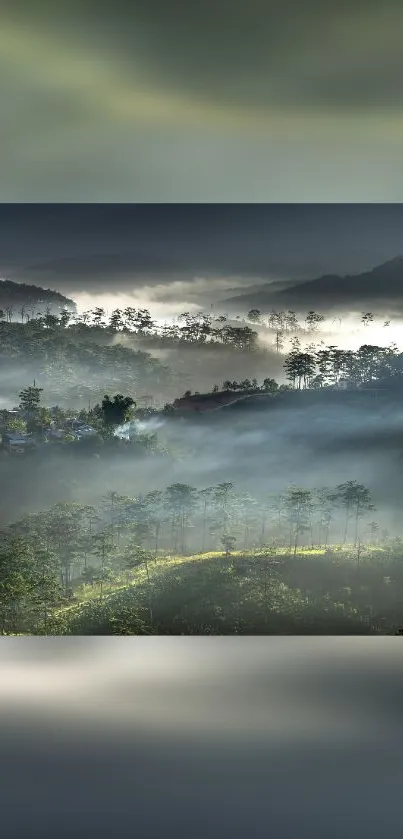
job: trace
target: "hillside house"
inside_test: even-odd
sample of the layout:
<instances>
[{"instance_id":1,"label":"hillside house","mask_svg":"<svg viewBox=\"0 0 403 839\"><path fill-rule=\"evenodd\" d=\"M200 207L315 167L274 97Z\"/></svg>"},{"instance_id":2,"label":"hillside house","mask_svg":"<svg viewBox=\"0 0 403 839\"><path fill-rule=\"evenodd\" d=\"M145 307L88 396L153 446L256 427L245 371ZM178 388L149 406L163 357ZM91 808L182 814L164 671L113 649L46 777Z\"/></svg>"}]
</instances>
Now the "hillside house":
<instances>
[{"instance_id":1,"label":"hillside house","mask_svg":"<svg viewBox=\"0 0 403 839\"><path fill-rule=\"evenodd\" d=\"M222 391L205 394L195 394L178 398L173 403L174 410L180 412L191 412L200 413L215 410L238 400L245 395L240 392L232 391Z\"/></svg>"}]
</instances>

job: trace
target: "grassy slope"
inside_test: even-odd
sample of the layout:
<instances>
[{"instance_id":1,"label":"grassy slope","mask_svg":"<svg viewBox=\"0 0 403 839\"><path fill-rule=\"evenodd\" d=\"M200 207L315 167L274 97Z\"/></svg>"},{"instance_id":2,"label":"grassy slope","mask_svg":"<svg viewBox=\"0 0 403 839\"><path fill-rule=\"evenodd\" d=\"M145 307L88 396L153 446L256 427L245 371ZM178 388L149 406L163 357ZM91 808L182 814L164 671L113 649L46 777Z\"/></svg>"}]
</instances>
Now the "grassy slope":
<instances>
[{"instance_id":1,"label":"grassy slope","mask_svg":"<svg viewBox=\"0 0 403 839\"><path fill-rule=\"evenodd\" d=\"M319 550L299 550L294 560L286 550L279 550L274 558L260 552L235 552L228 558L219 551L184 557L160 557L149 566L150 587L147 582L146 569L141 567L117 583L100 586L82 586L75 590L76 603L56 611L48 631L54 634L102 635L119 634L315 634L366 634L371 631L369 625L359 616L347 593L340 593L340 603L328 599L326 582L318 584L317 561L323 566L326 552ZM291 577L288 581L284 569L279 579L274 561L300 564L301 588L297 587ZM340 551L340 563L350 568L352 574L356 573L355 565L344 551ZM330 581L337 569L326 557Z\"/></svg>"}]
</instances>

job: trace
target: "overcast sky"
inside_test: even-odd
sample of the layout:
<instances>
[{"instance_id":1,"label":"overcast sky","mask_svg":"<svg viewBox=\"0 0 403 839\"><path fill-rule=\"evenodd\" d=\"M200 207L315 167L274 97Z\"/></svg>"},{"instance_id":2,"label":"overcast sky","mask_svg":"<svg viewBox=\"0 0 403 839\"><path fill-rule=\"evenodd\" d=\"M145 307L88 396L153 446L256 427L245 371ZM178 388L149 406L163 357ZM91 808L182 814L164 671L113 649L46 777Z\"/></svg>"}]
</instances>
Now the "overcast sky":
<instances>
[{"instance_id":1,"label":"overcast sky","mask_svg":"<svg viewBox=\"0 0 403 839\"><path fill-rule=\"evenodd\" d=\"M246 201L400 201L403 195L402 143L403 55L401 47L403 4L398 0L292 0L145 0L105 2L90 0L19 0L2 0L0 7L0 99L1 113L0 200Z\"/></svg>"},{"instance_id":2,"label":"overcast sky","mask_svg":"<svg viewBox=\"0 0 403 839\"><path fill-rule=\"evenodd\" d=\"M3 276L39 283L66 293L78 291L127 290L144 285L171 285L176 280L214 285L225 281L227 286L256 284L270 279L311 278L326 273L358 273L403 253L403 205L243 205L126 205L38 205L0 205L0 270Z\"/></svg>"}]
</instances>

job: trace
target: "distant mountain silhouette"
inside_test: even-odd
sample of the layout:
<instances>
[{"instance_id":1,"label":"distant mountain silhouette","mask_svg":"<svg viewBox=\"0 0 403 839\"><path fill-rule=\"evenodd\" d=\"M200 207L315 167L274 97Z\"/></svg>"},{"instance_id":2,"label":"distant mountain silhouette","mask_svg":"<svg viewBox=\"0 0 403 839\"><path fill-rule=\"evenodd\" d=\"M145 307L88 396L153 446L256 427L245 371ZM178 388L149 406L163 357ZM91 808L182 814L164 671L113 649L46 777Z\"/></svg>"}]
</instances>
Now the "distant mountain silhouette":
<instances>
[{"instance_id":1,"label":"distant mountain silhouette","mask_svg":"<svg viewBox=\"0 0 403 839\"><path fill-rule=\"evenodd\" d=\"M309 297L313 295L316 299L321 296L332 297L337 300L350 299L391 299L403 299L403 256L398 256L368 271L355 275L340 276L336 275L326 275L314 280L308 281L281 292L279 296L295 295L299 298Z\"/></svg>"},{"instance_id":2,"label":"distant mountain silhouette","mask_svg":"<svg viewBox=\"0 0 403 839\"><path fill-rule=\"evenodd\" d=\"M33 285L29 285L8 280L0 280L0 309L7 314L13 309L13 319L18 318L22 306L30 316L35 316L38 311L45 312L47 306L52 313L56 314L65 307L72 311L76 311L76 305L73 300L56 291Z\"/></svg>"},{"instance_id":3,"label":"distant mountain silhouette","mask_svg":"<svg viewBox=\"0 0 403 839\"><path fill-rule=\"evenodd\" d=\"M335 274L325 275L318 278L306 281L295 281L286 288L273 293L268 283L267 289L251 294L245 294L230 298L222 302L231 307L236 307L245 311L251 308L257 308L264 311L275 306L286 308L302 304L306 307L325 305L333 306L338 305L342 307L356 303L364 305L377 301L403 303L403 256L398 256L383 264L361 274L340 276Z\"/></svg>"},{"instance_id":4,"label":"distant mountain silhouette","mask_svg":"<svg viewBox=\"0 0 403 839\"><path fill-rule=\"evenodd\" d=\"M25 265L9 275L21 281L32 279L39 283L52 282L56 284L60 282L68 284L69 288L79 291L93 290L97 281L101 287L110 287L117 278L128 283L139 275L147 275L147 281L153 282L153 278L162 276L175 279L183 273L189 274L189 280L194 274L194 262L191 256L184 254L157 253L150 251L145 247L127 251L107 252L97 252L64 256L43 260ZM204 277L212 273L201 269Z\"/></svg>"},{"instance_id":5,"label":"distant mountain silhouette","mask_svg":"<svg viewBox=\"0 0 403 839\"><path fill-rule=\"evenodd\" d=\"M221 302L226 303L233 301L237 301L242 296L248 297L253 294L273 294L282 291L290 286L290 281L293 286L296 281L278 280L280 281L261 282L250 285L245 285L226 289L226 295L231 295L231 297L227 297Z\"/></svg>"}]
</instances>

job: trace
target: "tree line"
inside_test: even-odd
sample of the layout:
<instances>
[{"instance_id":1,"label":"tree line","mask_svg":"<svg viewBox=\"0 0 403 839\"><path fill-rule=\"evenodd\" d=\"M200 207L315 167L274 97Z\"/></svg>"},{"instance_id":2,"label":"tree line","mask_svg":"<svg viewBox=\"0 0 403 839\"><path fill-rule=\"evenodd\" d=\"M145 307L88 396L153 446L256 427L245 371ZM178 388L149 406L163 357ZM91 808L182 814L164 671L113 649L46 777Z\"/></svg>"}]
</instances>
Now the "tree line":
<instances>
[{"instance_id":1,"label":"tree line","mask_svg":"<svg viewBox=\"0 0 403 839\"><path fill-rule=\"evenodd\" d=\"M247 493L238 493L233 483L225 482L201 489L182 483L174 483L163 489L132 497L109 491L98 506L59 503L49 510L26 516L4 528L0 535L0 622L3 634L39 620L45 631L51 609L69 601L78 582L90 585L98 582L102 598L103 586L142 566L149 578L150 566L160 557L184 556L218 550L228 559L234 551L283 550L295 558L302 547L330 549L332 544L348 545L355 550L358 563L365 542L377 544L388 536L372 518L374 509L368 488L355 481L348 481L332 489L325 488L314 490L289 485L281 495L258 499Z\"/></svg>"},{"instance_id":2,"label":"tree line","mask_svg":"<svg viewBox=\"0 0 403 839\"><path fill-rule=\"evenodd\" d=\"M298 342L294 342L293 348L285 359L284 366L287 378L293 387L302 388L317 388L338 385L343 378L356 385L369 383L375 380L388 380L401 378L403 373L403 355L395 345L384 347L367 344L362 345L357 351L341 349L335 346L321 347L310 346L306 351L302 351Z\"/></svg>"},{"instance_id":3,"label":"tree line","mask_svg":"<svg viewBox=\"0 0 403 839\"><path fill-rule=\"evenodd\" d=\"M69 330L71 334L82 334L90 330L103 330L113 333L119 332L132 334L142 337L157 337L162 341L203 344L208 341L242 350L254 349L258 335L247 325L237 325L229 321L226 316L213 317L203 312L193 313L186 312L179 315L176 323L166 323L161 325L154 320L149 310L130 307L114 310L109 314L100 306L77 315L65 307L58 316L48 308L44 313L38 312L34 317L25 312L19 325L38 330ZM0 321L11 323L10 313L0 310Z\"/></svg>"}]
</instances>

